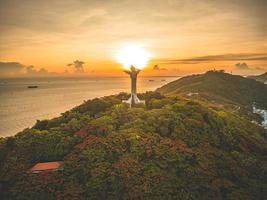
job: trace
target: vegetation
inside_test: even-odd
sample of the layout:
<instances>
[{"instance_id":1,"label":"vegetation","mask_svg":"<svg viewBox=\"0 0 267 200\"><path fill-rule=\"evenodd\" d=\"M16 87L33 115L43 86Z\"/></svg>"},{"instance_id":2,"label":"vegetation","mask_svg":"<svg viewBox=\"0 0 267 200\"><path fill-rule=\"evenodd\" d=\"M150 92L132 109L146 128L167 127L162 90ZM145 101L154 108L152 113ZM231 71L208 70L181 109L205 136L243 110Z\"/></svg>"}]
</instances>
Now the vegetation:
<instances>
[{"instance_id":1,"label":"vegetation","mask_svg":"<svg viewBox=\"0 0 267 200\"><path fill-rule=\"evenodd\" d=\"M258 107L263 109L267 109L267 85L259 82L252 79L245 78L241 76L228 74L221 71L208 71L207 73L198 75L187 76L172 82L156 90L159 92L166 95L186 95L189 93L198 93L200 97L225 105L231 104L248 108L252 108L251 107L254 102Z\"/></svg>"},{"instance_id":2,"label":"vegetation","mask_svg":"<svg viewBox=\"0 0 267 200\"><path fill-rule=\"evenodd\" d=\"M13 137L1 138L0 143L0 181L5 182L4 199L129 199L264 199L267 194L267 162L266 158L267 142L267 132L259 126L248 121L246 117L240 116L213 105L206 101L196 100L175 96L165 96L157 92L148 92L139 96L146 100L146 105L140 105L131 109L125 104L121 103L121 98L127 98L127 93L90 100L52 120L38 121L33 128L24 130ZM64 172L46 172L32 175L29 170L36 162L63 160ZM194 79L201 79L197 75ZM256 84L252 79L251 83Z\"/></svg>"},{"instance_id":3,"label":"vegetation","mask_svg":"<svg viewBox=\"0 0 267 200\"><path fill-rule=\"evenodd\" d=\"M263 83L267 82L267 72L266 72L262 74L257 76L248 76L248 78L255 79L256 81L263 82Z\"/></svg>"}]
</instances>

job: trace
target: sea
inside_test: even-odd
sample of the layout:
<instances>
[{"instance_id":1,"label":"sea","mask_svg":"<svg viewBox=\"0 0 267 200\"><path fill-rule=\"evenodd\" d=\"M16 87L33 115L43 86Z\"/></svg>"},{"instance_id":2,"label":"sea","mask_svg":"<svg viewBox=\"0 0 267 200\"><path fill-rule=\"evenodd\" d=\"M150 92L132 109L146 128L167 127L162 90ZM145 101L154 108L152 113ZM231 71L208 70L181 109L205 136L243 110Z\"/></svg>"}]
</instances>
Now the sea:
<instances>
[{"instance_id":1,"label":"sea","mask_svg":"<svg viewBox=\"0 0 267 200\"><path fill-rule=\"evenodd\" d=\"M130 92L130 79L127 77L60 77L44 77L40 78L34 77L30 78L0 78L0 137L12 136L26 128L32 127L36 122L36 120L51 119L72 108L83 103L84 101L95 98L119 93L120 92ZM139 77L137 85L138 92L152 91L165 84L179 78L180 77ZM36 88L28 88L28 86L39 86Z\"/></svg>"}]
</instances>

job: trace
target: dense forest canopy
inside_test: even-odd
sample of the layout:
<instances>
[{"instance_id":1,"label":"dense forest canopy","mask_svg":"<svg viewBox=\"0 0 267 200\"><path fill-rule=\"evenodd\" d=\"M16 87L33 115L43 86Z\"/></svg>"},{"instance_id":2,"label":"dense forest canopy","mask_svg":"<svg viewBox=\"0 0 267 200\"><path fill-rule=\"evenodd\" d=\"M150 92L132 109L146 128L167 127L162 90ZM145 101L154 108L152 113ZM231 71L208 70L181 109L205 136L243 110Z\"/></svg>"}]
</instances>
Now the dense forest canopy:
<instances>
[{"instance_id":1,"label":"dense forest canopy","mask_svg":"<svg viewBox=\"0 0 267 200\"><path fill-rule=\"evenodd\" d=\"M233 104L241 106L250 107L255 103L259 107L263 109L267 109L267 85L259 82L252 79L245 78L241 76L228 74L221 71L209 71L204 74L193 75L182 78L165 85L157 90L159 92L163 94L170 95L182 95L187 94L190 92L199 93L200 96L205 98L209 100L213 100L219 103L226 104Z\"/></svg>"},{"instance_id":2,"label":"dense forest canopy","mask_svg":"<svg viewBox=\"0 0 267 200\"><path fill-rule=\"evenodd\" d=\"M56 118L49 120L38 121L31 129L26 129L14 136L0 139L0 180L4 187L2 195L4 199L166 199L264 199L267 194L267 158L267 131L250 120L247 116L232 112L206 100L174 95L164 95L157 92L147 92L138 96L147 102L131 108L126 104L121 103L121 99L128 99L128 94L122 93L111 96L89 100ZM63 172L45 172L33 175L29 170L36 162L63 161ZM177 87L177 91L187 91L187 89L175 86L177 82L185 82L190 78L185 78L169 84L171 89L164 87L159 90L168 93ZM198 75L193 77L194 82L188 81L193 85L199 85L199 79L205 79L211 76L210 84L213 80L211 73L204 76ZM258 86L256 81L250 80L253 86L265 91L265 87ZM244 88L249 87L243 79L238 77L240 84L245 84ZM232 102L237 97L233 91ZM264 102L259 99L260 105L265 106ZM250 100L245 99L242 103L246 103Z\"/></svg>"}]
</instances>

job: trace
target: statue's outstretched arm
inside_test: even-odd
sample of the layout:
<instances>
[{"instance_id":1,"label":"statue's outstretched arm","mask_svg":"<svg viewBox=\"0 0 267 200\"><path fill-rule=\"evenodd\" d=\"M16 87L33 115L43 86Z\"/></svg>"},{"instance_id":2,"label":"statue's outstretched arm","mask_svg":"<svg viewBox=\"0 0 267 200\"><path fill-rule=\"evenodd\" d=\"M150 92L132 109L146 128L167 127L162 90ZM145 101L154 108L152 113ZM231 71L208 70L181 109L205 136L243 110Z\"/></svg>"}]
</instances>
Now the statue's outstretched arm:
<instances>
[{"instance_id":1,"label":"statue's outstretched arm","mask_svg":"<svg viewBox=\"0 0 267 200\"><path fill-rule=\"evenodd\" d=\"M132 73L128 70L124 70L125 73L130 74Z\"/></svg>"}]
</instances>

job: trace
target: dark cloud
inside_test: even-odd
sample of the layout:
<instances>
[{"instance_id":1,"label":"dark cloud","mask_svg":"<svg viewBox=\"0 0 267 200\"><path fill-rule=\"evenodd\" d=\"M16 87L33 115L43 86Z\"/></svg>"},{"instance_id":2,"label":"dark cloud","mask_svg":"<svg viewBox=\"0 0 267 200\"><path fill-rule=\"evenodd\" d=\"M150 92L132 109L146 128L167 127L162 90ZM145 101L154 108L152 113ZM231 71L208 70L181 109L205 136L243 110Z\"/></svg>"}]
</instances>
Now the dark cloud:
<instances>
[{"instance_id":1,"label":"dark cloud","mask_svg":"<svg viewBox=\"0 0 267 200\"><path fill-rule=\"evenodd\" d=\"M56 75L56 73L52 73L47 71L45 68L37 69L33 66L26 66L18 62L0 62L0 76L4 77L7 76L43 76Z\"/></svg>"},{"instance_id":2,"label":"dark cloud","mask_svg":"<svg viewBox=\"0 0 267 200\"><path fill-rule=\"evenodd\" d=\"M153 70L157 70L160 71L158 70L167 71L167 69L165 68L160 68L158 65L154 65Z\"/></svg>"},{"instance_id":3,"label":"dark cloud","mask_svg":"<svg viewBox=\"0 0 267 200\"><path fill-rule=\"evenodd\" d=\"M242 62L244 63L239 63L235 64L235 68L239 70L252 70L265 71L265 69L261 67L252 67L247 64L248 63Z\"/></svg>"},{"instance_id":4,"label":"dark cloud","mask_svg":"<svg viewBox=\"0 0 267 200\"><path fill-rule=\"evenodd\" d=\"M153 70L159 70L159 66L158 65L154 65Z\"/></svg>"},{"instance_id":5,"label":"dark cloud","mask_svg":"<svg viewBox=\"0 0 267 200\"><path fill-rule=\"evenodd\" d=\"M0 75L3 76L12 76L22 72L22 71L24 68L25 67L21 64L17 62L0 62Z\"/></svg>"},{"instance_id":6,"label":"dark cloud","mask_svg":"<svg viewBox=\"0 0 267 200\"><path fill-rule=\"evenodd\" d=\"M246 70L250 69L248 65L245 63L239 63L235 64L235 66L237 69Z\"/></svg>"},{"instance_id":7,"label":"dark cloud","mask_svg":"<svg viewBox=\"0 0 267 200\"><path fill-rule=\"evenodd\" d=\"M154 60L154 62L158 62L166 64L196 64L202 62L222 61L249 61L247 60L267 61L267 54L258 53L260 54L251 53L253 54L229 54L215 55L211 55L199 57L197 57L186 59L166 59Z\"/></svg>"},{"instance_id":8,"label":"dark cloud","mask_svg":"<svg viewBox=\"0 0 267 200\"><path fill-rule=\"evenodd\" d=\"M75 68L75 72L78 73L84 73L85 71L84 70L84 66L85 62L77 60L73 61L73 63L70 63L66 65L69 67L73 66Z\"/></svg>"}]
</instances>

